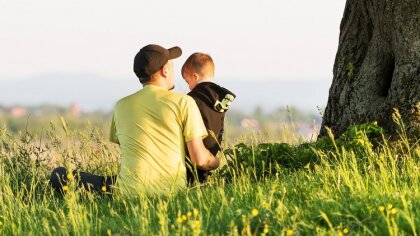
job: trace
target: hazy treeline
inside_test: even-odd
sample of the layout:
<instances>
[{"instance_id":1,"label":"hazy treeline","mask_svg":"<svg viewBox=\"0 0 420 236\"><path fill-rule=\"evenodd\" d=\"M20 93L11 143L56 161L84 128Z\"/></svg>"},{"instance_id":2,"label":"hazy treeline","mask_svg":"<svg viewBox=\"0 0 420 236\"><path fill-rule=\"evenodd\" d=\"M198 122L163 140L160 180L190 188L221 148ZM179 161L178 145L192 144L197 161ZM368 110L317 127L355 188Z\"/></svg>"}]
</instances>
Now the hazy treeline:
<instances>
[{"instance_id":1,"label":"hazy treeline","mask_svg":"<svg viewBox=\"0 0 420 236\"><path fill-rule=\"evenodd\" d=\"M252 112L247 113L236 110L230 110L227 114L225 132L225 140L230 140L235 141L239 139L244 138L250 133L259 133L267 139L275 141L282 141L282 136L293 134L299 136L309 138L318 131L321 121L321 115L307 112L291 107L282 107L268 113L258 107ZM112 115L112 111L102 111L86 112L82 111L76 106L64 107L48 105L43 106L25 107L8 107L0 106L0 125L3 126L12 133L16 134L20 131L27 131L34 134L41 134L51 126L59 124L62 117L71 129L75 129L82 130L89 126L97 127L107 137Z\"/></svg>"}]
</instances>

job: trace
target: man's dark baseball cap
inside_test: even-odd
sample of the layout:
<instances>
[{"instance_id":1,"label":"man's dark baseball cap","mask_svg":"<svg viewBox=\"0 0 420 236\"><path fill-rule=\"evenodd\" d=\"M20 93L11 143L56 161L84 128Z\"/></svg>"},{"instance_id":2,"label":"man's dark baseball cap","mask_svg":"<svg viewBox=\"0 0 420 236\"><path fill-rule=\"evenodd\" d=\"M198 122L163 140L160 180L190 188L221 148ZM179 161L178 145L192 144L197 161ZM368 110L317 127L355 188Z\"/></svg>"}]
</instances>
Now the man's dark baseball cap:
<instances>
[{"instance_id":1,"label":"man's dark baseball cap","mask_svg":"<svg viewBox=\"0 0 420 236\"><path fill-rule=\"evenodd\" d=\"M137 76L140 80L140 82L147 82L153 74L160 70L168 61L177 57L181 56L182 52L181 48L177 47L173 47L168 49L166 49L158 45L151 44L144 47L139 51L135 57L134 62L134 71Z\"/></svg>"}]
</instances>

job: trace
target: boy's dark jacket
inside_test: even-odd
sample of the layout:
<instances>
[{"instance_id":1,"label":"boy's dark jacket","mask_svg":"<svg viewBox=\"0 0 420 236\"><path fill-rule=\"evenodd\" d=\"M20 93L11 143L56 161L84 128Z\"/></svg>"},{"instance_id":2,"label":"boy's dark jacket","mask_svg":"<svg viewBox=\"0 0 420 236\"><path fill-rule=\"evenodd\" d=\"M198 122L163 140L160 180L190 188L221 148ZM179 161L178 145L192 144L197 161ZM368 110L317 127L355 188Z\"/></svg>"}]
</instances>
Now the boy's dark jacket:
<instances>
[{"instance_id":1,"label":"boy's dark jacket","mask_svg":"<svg viewBox=\"0 0 420 236\"><path fill-rule=\"evenodd\" d=\"M212 82L203 82L196 85L196 87L188 93L196 102L208 132L208 136L203 141L206 148L215 156L220 149L224 130L224 122L225 112L228 110L231 103L236 97L232 92ZM201 183L205 181L209 173L209 171L197 170L198 178ZM187 167L187 178L189 183L194 182L194 175Z\"/></svg>"}]
</instances>

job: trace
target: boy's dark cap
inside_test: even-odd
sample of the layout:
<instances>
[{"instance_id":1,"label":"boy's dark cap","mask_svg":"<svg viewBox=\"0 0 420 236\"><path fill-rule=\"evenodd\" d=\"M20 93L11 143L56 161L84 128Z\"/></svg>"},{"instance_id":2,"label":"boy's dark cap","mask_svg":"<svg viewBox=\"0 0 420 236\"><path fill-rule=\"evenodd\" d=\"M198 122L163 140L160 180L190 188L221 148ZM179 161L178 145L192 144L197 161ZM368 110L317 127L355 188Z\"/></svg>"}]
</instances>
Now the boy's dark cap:
<instances>
[{"instance_id":1,"label":"boy's dark cap","mask_svg":"<svg viewBox=\"0 0 420 236\"><path fill-rule=\"evenodd\" d=\"M174 59L181 56L182 52L181 48L177 47L173 47L168 49L166 49L158 45L150 44L140 49L140 50L136 55L134 61L134 66L133 68L135 73L140 80L140 82L147 82L153 74L160 70L169 60Z\"/></svg>"}]
</instances>

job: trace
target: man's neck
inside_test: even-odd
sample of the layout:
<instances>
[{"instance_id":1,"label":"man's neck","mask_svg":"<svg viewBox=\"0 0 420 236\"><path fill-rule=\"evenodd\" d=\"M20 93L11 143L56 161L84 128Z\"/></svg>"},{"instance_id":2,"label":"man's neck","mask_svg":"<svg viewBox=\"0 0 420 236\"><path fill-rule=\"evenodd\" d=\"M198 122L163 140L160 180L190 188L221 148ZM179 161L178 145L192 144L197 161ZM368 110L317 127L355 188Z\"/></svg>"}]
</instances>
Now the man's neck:
<instances>
[{"instance_id":1,"label":"man's neck","mask_svg":"<svg viewBox=\"0 0 420 236\"><path fill-rule=\"evenodd\" d=\"M162 81L150 81L150 82L143 84L143 88L144 87L147 85L152 85L167 89L168 90L166 83L165 83Z\"/></svg>"}]
</instances>

